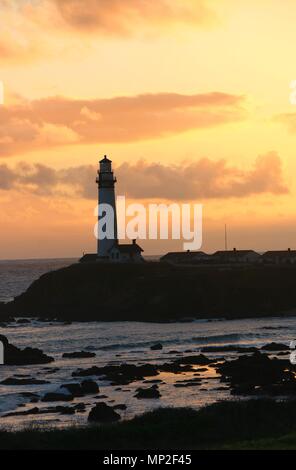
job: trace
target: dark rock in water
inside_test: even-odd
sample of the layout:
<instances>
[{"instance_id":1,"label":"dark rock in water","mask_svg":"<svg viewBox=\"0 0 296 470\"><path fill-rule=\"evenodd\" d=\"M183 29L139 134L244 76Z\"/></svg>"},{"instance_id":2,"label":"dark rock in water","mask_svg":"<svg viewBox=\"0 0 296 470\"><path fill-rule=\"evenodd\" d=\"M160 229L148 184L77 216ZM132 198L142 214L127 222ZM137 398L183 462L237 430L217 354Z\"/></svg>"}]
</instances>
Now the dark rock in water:
<instances>
[{"instance_id":1,"label":"dark rock in water","mask_svg":"<svg viewBox=\"0 0 296 470\"><path fill-rule=\"evenodd\" d=\"M30 320L21 318L22 319L18 319L17 318L16 323L21 324L29 324L30 322Z\"/></svg>"},{"instance_id":2,"label":"dark rock in water","mask_svg":"<svg viewBox=\"0 0 296 470\"><path fill-rule=\"evenodd\" d=\"M161 395L158 389L157 390L157 386L153 386L150 388L139 388L138 387L137 392L135 395L136 398L140 399L144 398L149 399L156 399L161 397Z\"/></svg>"},{"instance_id":3,"label":"dark rock in water","mask_svg":"<svg viewBox=\"0 0 296 470\"><path fill-rule=\"evenodd\" d=\"M6 413L8 414L3 415L3 417L11 417L41 414L55 413L59 413L63 415L73 415L77 410L77 412L81 412L85 411L85 406L83 403L79 403L74 406L56 406L45 408L39 408L37 407L22 411L12 412Z\"/></svg>"},{"instance_id":4,"label":"dark rock in water","mask_svg":"<svg viewBox=\"0 0 296 470\"><path fill-rule=\"evenodd\" d=\"M203 354L199 354L199 355L192 356L188 356L178 359L174 361L177 364L198 365L207 365L214 361L212 360L211 360L204 355Z\"/></svg>"},{"instance_id":5,"label":"dark rock in water","mask_svg":"<svg viewBox=\"0 0 296 470\"><path fill-rule=\"evenodd\" d=\"M182 364L175 362L171 362L173 363L165 363L158 366L159 371L164 372L169 372L177 374L185 372L189 372L193 370L192 366L190 364L186 365L180 365Z\"/></svg>"},{"instance_id":6,"label":"dark rock in water","mask_svg":"<svg viewBox=\"0 0 296 470\"><path fill-rule=\"evenodd\" d=\"M111 381L113 385L126 385L134 381L143 380L147 376L154 376L159 374L157 366L150 364L145 364L137 366L132 364L123 364L119 365L113 365L101 367L94 366L89 369L79 369L71 374L73 377L96 376L104 376L105 379Z\"/></svg>"},{"instance_id":7,"label":"dark rock in water","mask_svg":"<svg viewBox=\"0 0 296 470\"><path fill-rule=\"evenodd\" d=\"M84 395L85 394L94 394L99 393L99 388L96 382L95 382L91 380L86 380L81 383L81 389Z\"/></svg>"},{"instance_id":8,"label":"dark rock in water","mask_svg":"<svg viewBox=\"0 0 296 470\"><path fill-rule=\"evenodd\" d=\"M41 401L44 402L66 401L72 401L73 399L73 395L60 393L58 392L49 392L44 395Z\"/></svg>"},{"instance_id":9,"label":"dark rock in water","mask_svg":"<svg viewBox=\"0 0 296 470\"><path fill-rule=\"evenodd\" d=\"M12 377L10 377L0 382L1 385L10 385L14 386L25 385L33 385L48 384L51 382L44 380L40 380L33 378L26 378L20 379Z\"/></svg>"},{"instance_id":10,"label":"dark rock in water","mask_svg":"<svg viewBox=\"0 0 296 470\"><path fill-rule=\"evenodd\" d=\"M157 344L151 346L150 349L153 350L162 350L163 348L162 344L161 343L157 343Z\"/></svg>"},{"instance_id":11,"label":"dark rock in water","mask_svg":"<svg viewBox=\"0 0 296 470\"><path fill-rule=\"evenodd\" d=\"M113 408L115 410L126 410L127 408L128 407L124 404L116 404L118 405L114 405Z\"/></svg>"},{"instance_id":12,"label":"dark rock in water","mask_svg":"<svg viewBox=\"0 0 296 470\"><path fill-rule=\"evenodd\" d=\"M261 347L261 350L272 351L285 351L289 350L289 346L286 345L282 343L271 342Z\"/></svg>"},{"instance_id":13,"label":"dark rock in water","mask_svg":"<svg viewBox=\"0 0 296 470\"><path fill-rule=\"evenodd\" d=\"M9 310L8 304L3 302L0 302L0 321L4 323L14 322L15 321L13 317L10 315Z\"/></svg>"},{"instance_id":14,"label":"dark rock in water","mask_svg":"<svg viewBox=\"0 0 296 470\"><path fill-rule=\"evenodd\" d=\"M69 359L76 358L92 358L96 356L96 353L95 353L84 351L68 353L65 353L61 356L64 358L71 358Z\"/></svg>"},{"instance_id":15,"label":"dark rock in water","mask_svg":"<svg viewBox=\"0 0 296 470\"><path fill-rule=\"evenodd\" d=\"M17 412L10 412L3 415L3 417L8 417L23 416L34 415L39 414L40 411L38 407L37 407L26 410Z\"/></svg>"},{"instance_id":16,"label":"dark rock in water","mask_svg":"<svg viewBox=\"0 0 296 470\"><path fill-rule=\"evenodd\" d=\"M42 350L36 348L32 348L28 347L22 350L13 345L9 343L8 339L4 336L0 334L0 340L4 346L4 361L5 365L23 365L44 364L49 363L54 361L54 358L51 357L44 354Z\"/></svg>"},{"instance_id":17,"label":"dark rock in water","mask_svg":"<svg viewBox=\"0 0 296 470\"><path fill-rule=\"evenodd\" d=\"M94 394L99 393L99 388L96 382L95 382L91 380L86 380L81 383L81 384L77 383L73 383L65 384L60 387L61 389L65 389L74 397L81 397L88 394Z\"/></svg>"},{"instance_id":18,"label":"dark rock in water","mask_svg":"<svg viewBox=\"0 0 296 470\"><path fill-rule=\"evenodd\" d=\"M64 415L71 415L75 414L75 409L74 407L60 406L61 407L56 407L55 411L60 413Z\"/></svg>"},{"instance_id":19,"label":"dark rock in water","mask_svg":"<svg viewBox=\"0 0 296 470\"><path fill-rule=\"evenodd\" d=\"M201 384L202 379L200 378L194 377L196 378L181 380L178 381L173 385L178 388L185 387L200 386Z\"/></svg>"},{"instance_id":20,"label":"dark rock in water","mask_svg":"<svg viewBox=\"0 0 296 470\"><path fill-rule=\"evenodd\" d=\"M104 403L97 403L91 410L88 417L88 421L91 422L97 422L106 423L115 422L121 419L120 415L114 411L115 410L111 407L110 407Z\"/></svg>"},{"instance_id":21,"label":"dark rock in water","mask_svg":"<svg viewBox=\"0 0 296 470\"><path fill-rule=\"evenodd\" d=\"M231 393L233 395L253 395L255 392L255 386L251 384L247 383L245 384L236 385L232 386Z\"/></svg>"},{"instance_id":22,"label":"dark rock in water","mask_svg":"<svg viewBox=\"0 0 296 470\"><path fill-rule=\"evenodd\" d=\"M66 389L69 393L71 395L74 397L82 397L83 395L83 393L81 387L79 383L67 383L69 384L64 384L59 388L62 389Z\"/></svg>"},{"instance_id":23,"label":"dark rock in water","mask_svg":"<svg viewBox=\"0 0 296 470\"><path fill-rule=\"evenodd\" d=\"M234 394L257 394L268 393L275 394L296 393L296 381L294 373L294 368L289 360L279 359L275 358L271 359L265 354L258 352L250 356L242 356L237 359L217 366L218 373L220 371L222 381L229 382Z\"/></svg>"},{"instance_id":24,"label":"dark rock in water","mask_svg":"<svg viewBox=\"0 0 296 470\"><path fill-rule=\"evenodd\" d=\"M74 407L78 412L82 412L86 410L86 407L84 403L79 403L74 406Z\"/></svg>"}]
</instances>

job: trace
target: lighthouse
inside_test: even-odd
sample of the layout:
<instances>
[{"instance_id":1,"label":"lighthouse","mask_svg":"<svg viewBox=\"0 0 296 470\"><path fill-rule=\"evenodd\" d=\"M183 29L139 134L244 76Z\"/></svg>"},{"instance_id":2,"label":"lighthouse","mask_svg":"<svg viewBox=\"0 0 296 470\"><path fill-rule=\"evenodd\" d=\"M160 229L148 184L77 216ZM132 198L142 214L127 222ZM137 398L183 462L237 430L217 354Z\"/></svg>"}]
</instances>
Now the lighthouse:
<instances>
[{"instance_id":1,"label":"lighthouse","mask_svg":"<svg viewBox=\"0 0 296 470\"><path fill-rule=\"evenodd\" d=\"M118 242L117 221L115 193L115 187L116 179L114 176L112 168L112 161L105 156L99 163L99 169L97 173L96 183L98 184L98 202L99 206L98 221L95 230L95 234L97 237L97 253L84 253L82 257L79 261L82 263L94 263L98 262L103 263L141 263L145 261L142 255L143 249L137 244L135 240L128 244L121 244Z\"/></svg>"},{"instance_id":2,"label":"lighthouse","mask_svg":"<svg viewBox=\"0 0 296 470\"><path fill-rule=\"evenodd\" d=\"M99 258L108 258L110 249L118 243L117 236L117 223L116 212L115 191L115 187L116 179L114 176L112 169L112 161L105 155L103 159L99 162L99 166L98 175L96 179L98 186L98 199L99 207L103 204L107 204L113 208L114 220L114 238L104 238L98 241L97 254ZM100 220L100 214L99 217Z\"/></svg>"}]
</instances>

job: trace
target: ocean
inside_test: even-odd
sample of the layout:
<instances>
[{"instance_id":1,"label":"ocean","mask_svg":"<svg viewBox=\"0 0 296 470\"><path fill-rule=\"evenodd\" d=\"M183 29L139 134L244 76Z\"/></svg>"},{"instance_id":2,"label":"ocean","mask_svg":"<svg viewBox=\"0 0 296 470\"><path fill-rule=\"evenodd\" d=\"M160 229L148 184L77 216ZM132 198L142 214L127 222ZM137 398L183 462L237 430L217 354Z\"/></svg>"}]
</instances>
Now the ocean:
<instances>
[{"instance_id":1,"label":"ocean","mask_svg":"<svg viewBox=\"0 0 296 470\"><path fill-rule=\"evenodd\" d=\"M39 348L55 358L55 362L45 366L0 366L0 428L21 427L36 424L40 426L66 426L70 424L83 425L87 423L87 411L100 399L90 396L75 399L74 403L83 402L86 406L86 412L73 415L62 415L55 413L49 413L24 416L4 417L6 413L14 411L24 411L36 406L41 409L50 405L46 403L31 404L25 393L36 393L41 398L47 391L57 391L62 384L78 381L72 377L72 373L79 368L86 368L96 365L130 363L135 364L168 362L186 354L198 354L202 347L220 345L260 346L273 341L288 344L296 338L296 319L292 317L279 317L269 318L233 320L216 319L208 321L202 320L189 323L168 323L164 324L133 322L74 322L70 324L56 323L46 323L33 320L29 324L12 323L0 328L0 333L6 336L12 344L22 348L30 346ZM177 381L189 377L187 373L178 375L166 372L150 379L160 379L159 388L161 399L139 399L134 396L137 388L143 385L141 381L120 387L112 386L108 381L96 379L100 388L99 396L106 396L102 400L111 406L122 404L126 405L126 410L120 412L124 420L159 406L190 406L196 408L221 400L233 399L228 388L223 385L213 368L207 367L198 373L202 380L201 386L179 388L174 386ZM21 293L36 279L44 273L72 263L77 260L53 260L0 261L0 300L6 301ZM50 383L43 385L14 386L1 384L4 379L12 376L45 379ZM63 359L63 353L83 350L96 353L96 357L89 359ZM151 346L159 342L164 346L162 350L150 350ZM224 358L235 358L238 354L222 353ZM213 352L205 354L209 357L218 357L222 354Z\"/></svg>"}]
</instances>

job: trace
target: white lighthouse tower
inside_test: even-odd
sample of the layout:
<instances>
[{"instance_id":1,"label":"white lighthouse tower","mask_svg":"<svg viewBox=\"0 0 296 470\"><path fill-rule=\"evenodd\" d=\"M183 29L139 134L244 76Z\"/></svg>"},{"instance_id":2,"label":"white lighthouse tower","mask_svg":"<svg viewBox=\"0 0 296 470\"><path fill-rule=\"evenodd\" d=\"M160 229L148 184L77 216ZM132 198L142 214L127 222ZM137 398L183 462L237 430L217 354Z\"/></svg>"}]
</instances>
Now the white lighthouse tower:
<instances>
[{"instance_id":1,"label":"white lighthouse tower","mask_svg":"<svg viewBox=\"0 0 296 470\"><path fill-rule=\"evenodd\" d=\"M112 161L105 155L103 159L99 162L99 166L98 175L96 179L98 186L98 201L99 205L103 204L107 204L113 208L114 218L114 238L105 238L98 241L97 253L99 258L109 258L109 252L113 246L118 243L117 236L117 221L116 212L115 191L115 187L116 179L114 176L112 169Z\"/></svg>"}]
</instances>

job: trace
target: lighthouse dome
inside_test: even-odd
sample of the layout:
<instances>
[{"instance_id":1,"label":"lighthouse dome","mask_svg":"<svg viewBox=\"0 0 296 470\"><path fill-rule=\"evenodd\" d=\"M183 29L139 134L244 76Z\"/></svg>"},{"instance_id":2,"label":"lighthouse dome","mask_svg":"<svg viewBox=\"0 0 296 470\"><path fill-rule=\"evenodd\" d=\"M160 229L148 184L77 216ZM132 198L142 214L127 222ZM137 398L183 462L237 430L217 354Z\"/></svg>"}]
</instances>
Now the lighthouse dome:
<instances>
[{"instance_id":1,"label":"lighthouse dome","mask_svg":"<svg viewBox=\"0 0 296 470\"><path fill-rule=\"evenodd\" d=\"M112 171L112 161L105 155L103 159L99 161L100 167L100 171L103 172L108 172Z\"/></svg>"}]
</instances>

